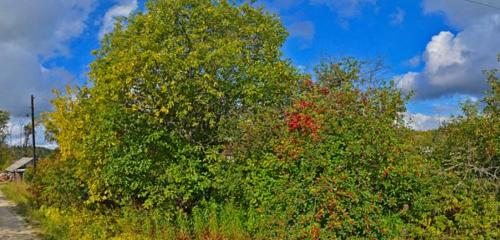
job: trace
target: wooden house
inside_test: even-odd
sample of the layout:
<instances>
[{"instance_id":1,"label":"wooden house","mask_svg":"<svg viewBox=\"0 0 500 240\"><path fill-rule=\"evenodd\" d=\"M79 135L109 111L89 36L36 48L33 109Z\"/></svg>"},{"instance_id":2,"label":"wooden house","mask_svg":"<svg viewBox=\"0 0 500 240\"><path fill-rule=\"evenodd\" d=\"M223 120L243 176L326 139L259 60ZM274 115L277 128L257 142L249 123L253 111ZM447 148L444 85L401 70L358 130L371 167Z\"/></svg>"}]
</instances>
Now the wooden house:
<instances>
[{"instance_id":1,"label":"wooden house","mask_svg":"<svg viewBox=\"0 0 500 240\"><path fill-rule=\"evenodd\" d=\"M18 160L5 169L5 172L9 175L11 180L22 180L23 178L24 173L28 167L33 165L33 159L31 156L30 158L26 157Z\"/></svg>"}]
</instances>

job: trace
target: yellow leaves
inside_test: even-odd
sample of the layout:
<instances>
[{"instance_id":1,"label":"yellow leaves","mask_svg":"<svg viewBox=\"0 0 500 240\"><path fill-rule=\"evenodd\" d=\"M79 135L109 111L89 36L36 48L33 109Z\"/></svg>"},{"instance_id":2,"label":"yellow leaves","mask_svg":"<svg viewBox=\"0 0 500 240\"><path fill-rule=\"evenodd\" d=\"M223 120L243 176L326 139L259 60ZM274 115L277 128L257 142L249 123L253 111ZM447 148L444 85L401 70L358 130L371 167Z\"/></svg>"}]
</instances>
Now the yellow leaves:
<instances>
[{"instance_id":1,"label":"yellow leaves","mask_svg":"<svg viewBox=\"0 0 500 240\"><path fill-rule=\"evenodd\" d=\"M168 91L168 89L166 85L163 85L161 88L161 92L163 93L167 93Z\"/></svg>"},{"instance_id":2,"label":"yellow leaves","mask_svg":"<svg viewBox=\"0 0 500 240\"><path fill-rule=\"evenodd\" d=\"M169 110L167 107L163 106L162 106L160 110L162 112L160 113L168 114Z\"/></svg>"},{"instance_id":3,"label":"yellow leaves","mask_svg":"<svg viewBox=\"0 0 500 240\"><path fill-rule=\"evenodd\" d=\"M132 111L137 111L138 109L138 105L134 104L132 104L131 109L132 107Z\"/></svg>"}]
</instances>

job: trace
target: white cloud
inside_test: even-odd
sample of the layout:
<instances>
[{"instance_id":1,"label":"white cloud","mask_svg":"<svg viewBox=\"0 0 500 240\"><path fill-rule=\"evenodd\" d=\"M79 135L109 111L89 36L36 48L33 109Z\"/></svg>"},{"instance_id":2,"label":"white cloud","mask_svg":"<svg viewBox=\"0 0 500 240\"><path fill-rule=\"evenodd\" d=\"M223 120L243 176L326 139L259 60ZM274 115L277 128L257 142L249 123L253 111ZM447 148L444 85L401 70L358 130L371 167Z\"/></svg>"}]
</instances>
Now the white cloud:
<instances>
[{"instance_id":1,"label":"white cloud","mask_svg":"<svg viewBox=\"0 0 500 240\"><path fill-rule=\"evenodd\" d=\"M0 108L7 110L15 116L22 116L28 111L29 94L36 94L38 110L45 111L49 109L49 101L51 94L51 89L72 78L65 70L51 68L44 68L42 63L55 56L63 56L69 54L67 46L68 41L80 35L85 29L85 22L94 5L94 0L46 0L42 1L22 0L1 0L0 5Z\"/></svg>"},{"instance_id":2,"label":"white cloud","mask_svg":"<svg viewBox=\"0 0 500 240\"><path fill-rule=\"evenodd\" d=\"M450 24L456 27L461 28L465 28L472 24L474 24L478 18L481 18L488 15L497 14L499 10L476 3L471 2L462 0L424 0L423 3L424 13L429 14L440 14L444 15ZM496 0L481 0L480 2L488 5L500 7L500 1Z\"/></svg>"},{"instance_id":3,"label":"white cloud","mask_svg":"<svg viewBox=\"0 0 500 240\"><path fill-rule=\"evenodd\" d=\"M25 0L0 0L0 108L9 111L12 115L12 119L9 123L9 128L13 133L10 140L15 145L20 140L19 134L22 129L19 125L25 124L19 119L24 119L26 114L30 112L30 94L34 94L36 98L36 108L37 112L50 110L49 100L52 96L51 89L60 87L72 80L73 76L63 69L44 67L44 63L54 57L66 56L70 54L67 44L72 39L81 35L85 30L87 17L95 6L95 0L45 0L41 1ZM44 130L42 126L39 130L38 141L41 145L45 145L43 138Z\"/></svg>"},{"instance_id":4,"label":"white cloud","mask_svg":"<svg viewBox=\"0 0 500 240\"><path fill-rule=\"evenodd\" d=\"M41 1L25 0L1 0L0 5L0 42L6 43L16 43L24 48L28 51L43 55L43 57L49 57L58 54L63 54L67 52L65 45L68 40L81 34L85 27L85 19L94 6L94 0L45 0Z\"/></svg>"},{"instance_id":5,"label":"white cloud","mask_svg":"<svg viewBox=\"0 0 500 240\"><path fill-rule=\"evenodd\" d=\"M428 43L425 54L425 57L427 65L427 70L431 73L437 73L441 69L451 66L456 65L462 65L465 61L465 53L466 49L460 38L456 38L451 32L443 31L437 35L433 36L431 41Z\"/></svg>"},{"instance_id":6,"label":"white cloud","mask_svg":"<svg viewBox=\"0 0 500 240\"><path fill-rule=\"evenodd\" d=\"M301 73L305 73L307 69L306 66L302 65L298 65L297 68Z\"/></svg>"},{"instance_id":7,"label":"white cloud","mask_svg":"<svg viewBox=\"0 0 500 240\"><path fill-rule=\"evenodd\" d=\"M405 62L405 65L412 67L416 67L420 66L420 65L422 61L422 57L419 55L417 55L409 59Z\"/></svg>"},{"instance_id":8,"label":"white cloud","mask_svg":"<svg viewBox=\"0 0 500 240\"><path fill-rule=\"evenodd\" d=\"M404 21L406 16L406 12L402 9L398 7L395 12L390 15L390 23L393 25L401 25Z\"/></svg>"},{"instance_id":9,"label":"white cloud","mask_svg":"<svg viewBox=\"0 0 500 240\"><path fill-rule=\"evenodd\" d=\"M481 95L487 87L486 81L482 71L497 66L497 55L500 51L500 14L494 14L485 16L477 20L472 24L464 28L461 32L454 34L448 31L443 31L433 37L427 46L423 56L425 67L422 72L410 72L397 77L396 80L401 89L407 92L411 90L415 92L416 98L422 99L431 98L454 94L460 94Z\"/></svg>"},{"instance_id":10,"label":"white cloud","mask_svg":"<svg viewBox=\"0 0 500 240\"><path fill-rule=\"evenodd\" d=\"M99 33L99 39L102 39L106 34L111 32L113 30L115 23L116 18L119 17L128 17L131 13L137 9L138 5L137 0L123 0L108 10L105 14L100 32Z\"/></svg>"},{"instance_id":11,"label":"white cloud","mask_svg":"<svg viewBox=\"0 0 500 240\"><path fill-rule=\"evenodd\" d=\"M36 98L37 112L50 110L49 101L52 95L50 90L63 86L72 80L72 76L64 70L54 68L50 69L42 68L36 54L14 43L0 43L0 71L0 108L8 110L13 116L21 116L29 111L30 94L34 94Z\"/></svg>"},{"instance_id":12,"label":"white cloud","mask_svg":"<svg viewBox=\"0 0 500 240\"><path fill-rule=\"evenodd\" d=\"M406 125L415 130L424 131L438 128L445 122L451 119L447 116L435 115L428 115L420 113L406 113L404 117Z\"/></svg>"},{"instance_id":13,"label":"white cloud","mask_svg":"<svg viewBox=\"0 0 500 240\"><path fill-rule=\"evenodd\" d=\"M420 73L416 72L408 72L408 73L396 77L395 80L397 88L401 89L405 92L408 93L414 89L416 85L416 80L420 75Z\"/></svg>"}]
</instances>

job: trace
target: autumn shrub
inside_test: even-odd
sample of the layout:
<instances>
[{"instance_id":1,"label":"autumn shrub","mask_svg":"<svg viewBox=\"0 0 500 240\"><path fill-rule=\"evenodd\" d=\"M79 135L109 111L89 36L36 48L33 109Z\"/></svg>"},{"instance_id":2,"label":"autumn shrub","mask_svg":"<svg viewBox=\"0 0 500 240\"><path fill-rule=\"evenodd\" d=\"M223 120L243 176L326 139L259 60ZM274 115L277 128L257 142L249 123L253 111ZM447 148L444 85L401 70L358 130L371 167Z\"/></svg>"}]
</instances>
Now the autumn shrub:
<instances>
[{"instance_id":1,"label":"autumn shrub","mask_svg":"<svg viewBox=\"0 0 500 240\"><path fill-rule=\"evenodd\" d=\"M481 102L485 108L481 108L480 103L467 102L463 104L463 116L455 117L442 128L437 131L435 136L437 147L435 150L435 157L441 160L443 166L464 178L483 179L488 180L496 185L498 190L498 185L500 166L500 79L498 75L500 68L496 68L485 72L490 88ZM500 54L498 60L500 64Z\"/></svg>"},{"instance_id":2,"label":"autumn shrub","mask_svg":"<svg viewBox=\"0 0 500 240\"><path fill-rule=\"evenodd\" d=\"M31 180L30 191L33 196L35 205L38 206L46 205L56 207L65 208L75 206L81 206L87 195L83 182L79 181L75 175L76 163L74 159L68 159L64 161L61 159L59 154L55 154L50 158L43 159L38 161L36 174L33 175L33 179Z\"/></svg>"},{"instance_id":3,"label":"autumn shrub","mask_svg":"<svg viewBox=\"0 0 500 240\"><path fill-rule=\"evenodd\" d=\"M351 59L332 63L330 77L317 81L305 80L300 83L300 93L294 97L291 104L280 111L274 109L255 115L254 121L241 121L235 134L237 138L227 146L232 152L231 156L220 161L218 176L225 176L231 180L226 182L222 180L225 197L239 199L239 203L273 217L268 224L272 224L267 237L282 237L318 239L361 237L381 238L401 236L405 232L406 224L412 224L412 218L419 215L423 207L415 205L415 200L429 187L426 178L427 161L408 149L408 144L399 136L404 129L401 123L405 100L392 84L367 85L361 73L362 63Z\"/></svg>"},{"instance_id":4,"label":"autumn shrub","mask_svg":"<svg viewBox=\"0 0 500 240\"><path fill-rule=\"evenodd\" d=\"M436 166L428 170L433 172L429 180L433 186L427 194L421 197L422 202L427 202L428 210L421 215L418 226L416 230L417 236L429 238L474 239L497 239L500 235L500 201L498 176L500 157L500 134L499 101L500 91L497 70L486 71L490 88L482 101L483 107L470 101L463 104L463 115L454 117L440 128L434 131L428 137L429 141L421 145L427 150L424 156L432 160Z\"/></svg>"}]
</instances>

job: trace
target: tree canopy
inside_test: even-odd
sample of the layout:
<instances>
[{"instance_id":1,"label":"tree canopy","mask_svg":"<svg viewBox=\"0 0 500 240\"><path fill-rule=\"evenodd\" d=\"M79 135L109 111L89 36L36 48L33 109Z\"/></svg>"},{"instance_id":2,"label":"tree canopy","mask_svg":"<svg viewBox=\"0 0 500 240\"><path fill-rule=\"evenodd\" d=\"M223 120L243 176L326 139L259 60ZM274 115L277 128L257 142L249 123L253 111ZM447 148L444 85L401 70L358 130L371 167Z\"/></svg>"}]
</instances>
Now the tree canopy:
<instances>
[{"instance_id":1,"label":"tree canopy","mask_svg":"<svg viewBox=\"0 0 500 240\"><path fill-rule=\"evenodd\" d=\"M119 204L134 202L148 206L165 204L173 207L180 202L187 210L197 201L211 195L211 186L207 155L211 147L218 147L231 139L220 135L235 120L266 107L284 105L296 88L298 76L297 72L287 60L283 60L280 48L288 34L278 19L246 4L236 5L229 1L175 0L171 1L151 1L147 3L148 11L123 20L117 24L115 31L104 38L101 48L95 52L97 58L91 65L90 86L75 90L54 100L56 111L48 116L49 120L48 127L59 144L63 159L74 159L78 179L87 185L90 202L110 201Z\"/></svg>"}]
</instances>

